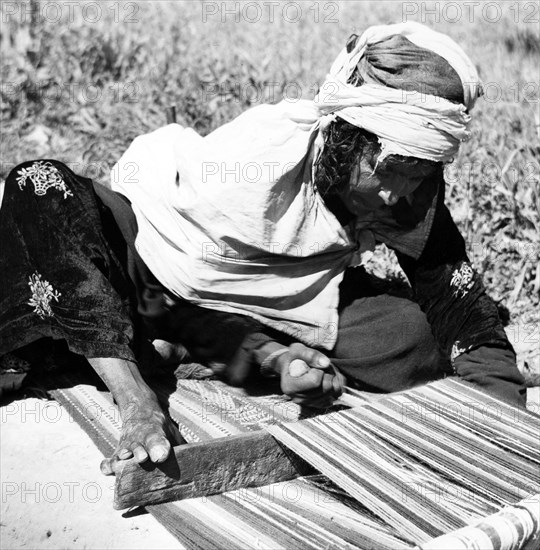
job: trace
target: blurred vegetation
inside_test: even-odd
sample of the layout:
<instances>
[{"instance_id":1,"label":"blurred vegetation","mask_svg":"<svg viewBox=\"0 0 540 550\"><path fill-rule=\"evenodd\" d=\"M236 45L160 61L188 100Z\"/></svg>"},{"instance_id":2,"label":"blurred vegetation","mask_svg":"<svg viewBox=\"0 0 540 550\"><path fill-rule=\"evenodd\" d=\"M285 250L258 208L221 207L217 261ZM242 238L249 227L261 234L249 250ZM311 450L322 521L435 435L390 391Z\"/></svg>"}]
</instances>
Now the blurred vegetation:
<instances>
[{"instance_id":1,"label":"blurred vegetation","mask_svg":"<svg viewBox=\"0 0 540 550\"><path fill-rule=\"evenodd\" d=\"M284 13L283 4L270 13L269 2L260 2L260 12L244 10L240 2L227 2L229 11L223 12L224 2L197 1L91 2L37 2L2 2L1 63L1 179L16 163L38 156L62 159L76 171L105 183L110 169L135 136L165 124L167 107L176 104L180 119L205 135L254 104L279 101L283 95L312 98L336 55L351 32L361 33L368 25L411 20L422 22L453 37L475 61L485 84L486 98L479 101L473 114L472 139L464 145L455 161L447 167L447 202L467 242L472 261L483 274L489 291L496 301L510 310L511 339L523 358L539 370L540 313L540 175L538 54L540 50L538 11L534 12L534 3L499 2L500 11L485 13L480 4L472 14L464 6L460 17L444 7L444 2L350 1L345 2L307 1L296 3L302 9L301 18L293 8ZM380 255L385 269L397 270L387 252Z\"/></svg>"}]
</instances>

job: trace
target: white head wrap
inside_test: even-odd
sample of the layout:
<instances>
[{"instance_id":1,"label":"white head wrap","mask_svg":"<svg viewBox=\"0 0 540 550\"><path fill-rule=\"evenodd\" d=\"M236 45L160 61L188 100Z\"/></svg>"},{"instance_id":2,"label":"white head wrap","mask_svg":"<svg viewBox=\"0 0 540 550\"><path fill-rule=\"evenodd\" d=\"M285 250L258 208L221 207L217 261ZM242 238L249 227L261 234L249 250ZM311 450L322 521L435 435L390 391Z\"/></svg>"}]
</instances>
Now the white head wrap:
<instances>
[{"instance_id":1,"label":"white head wrap","mask_svg":"<svg viewBox=\"0 0 540 550\"><path fill-rule=\"evenodd\" d=\"M471 61L463 51L451 38L417 23L372 26L363 33L350 53L345 48L337 57L315 101L322 116L319 123L322 130L337 116L378 136L382 149L379 160L391 154L396 154L446 162L452 159L458 149L460 143L469 139L468 125L471 118L468 113L482 92L478 75ZM463 87L465 105L453 103L445 99L415 91L400 90L369 83L359 86L350 85L347 81L369 45L399 33L417 46L430 50L444 58L460 77Z\"/></svg>"}]
</instances>

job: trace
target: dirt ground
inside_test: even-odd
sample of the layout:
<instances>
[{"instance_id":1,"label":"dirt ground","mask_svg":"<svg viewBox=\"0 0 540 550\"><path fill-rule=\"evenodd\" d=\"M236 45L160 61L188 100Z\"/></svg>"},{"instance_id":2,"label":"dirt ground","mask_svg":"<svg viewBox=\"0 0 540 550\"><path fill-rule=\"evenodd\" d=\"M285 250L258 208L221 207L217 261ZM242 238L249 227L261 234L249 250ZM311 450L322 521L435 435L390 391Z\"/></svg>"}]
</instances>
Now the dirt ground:
<instances>
[{"instance_id":1,"label":"dirt ground","mask_svg":"<svg viewBox=\"0 0 540 550\"><path fill-rule=\"evenodd\" d=\"M27 398L0 407L0 460L1 492L0 548L4 550L19 549L159 549L183 548L181 544L148 514L129 517L112 509L113 491L113 479L102 476L98 467L102 456L85 433L56 402ZM540 412L540 387L528 389L528 406L535 412Z\"/></svg>"},{"instance_id":2,"label":"dirt ground","mask_svg":"<svg viewBox=\"0 0 540 550\"><path fill-rule=\"evenodd\" d=\"M181 544L149 514L128 517L112 508L114 478L102 476L98 468L102 456L90 439L61 406L55 402L29 398L0 407L0 470L1 482L0 549L7 550L24 548L33 549L164 549L183 548Z\"/></svg>"}]
</instances>

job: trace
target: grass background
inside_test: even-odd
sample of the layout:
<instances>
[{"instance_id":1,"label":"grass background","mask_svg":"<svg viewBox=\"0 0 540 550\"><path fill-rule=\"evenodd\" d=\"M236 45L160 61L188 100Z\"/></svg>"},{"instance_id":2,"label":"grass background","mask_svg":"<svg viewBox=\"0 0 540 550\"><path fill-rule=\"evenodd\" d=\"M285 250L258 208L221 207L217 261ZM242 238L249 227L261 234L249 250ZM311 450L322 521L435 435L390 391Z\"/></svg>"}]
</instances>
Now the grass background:
<instances>
[{"instance_id":1,"label":"grass background","mask_svg":"<svg viewBox=\"0 0 540 550\"><path fill-rule=\"evenodd\" d=\"M444 2L355 1L335 2L309 0L276 4L264 1L255 2L143 1L66 2L29 0L2 3L1 54L1 179L19 162L37 157L51 157L64 161L77 172L106 183L110 169L135 136L166 124L166 108L176 104L179 117L204 135L256 103L280 101L282 96L312 98L336 55L351 32L361 33L368 25L415 20L452 36L473 59L485 84L486 96L473 111L472 139L464 145L454 163L447 167L447 202L467 242L472 261L483 274L490 295L509 311L508 333L519 354L520 364L530 369L540 385L540 149L538 61L540 47L538 2ZM379 265L393 272L397 269L388 252L381 251Z\"/></svg>"}]
</instances>

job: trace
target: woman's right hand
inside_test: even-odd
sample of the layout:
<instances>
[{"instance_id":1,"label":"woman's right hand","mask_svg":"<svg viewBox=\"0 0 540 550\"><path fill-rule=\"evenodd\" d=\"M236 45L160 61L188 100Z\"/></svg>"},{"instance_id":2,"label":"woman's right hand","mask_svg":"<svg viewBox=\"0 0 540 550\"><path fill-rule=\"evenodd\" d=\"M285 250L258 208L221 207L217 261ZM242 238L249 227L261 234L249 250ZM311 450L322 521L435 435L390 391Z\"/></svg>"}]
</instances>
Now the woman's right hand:
<instances>
[{"instance_id":1,"label":"woman's right hand","mask_svg":"<svg viewBox=\"0 0 540 550\"><path fill-rule=\"evenodd\" d=\"M343 392L346 378L332 367L330 359L320 352L299 343L290 344L288 351L277 357L275 370L280 373L281 385L281 390L297 404L317 408L328 408Z\"/></svg>"}]
</instances>

